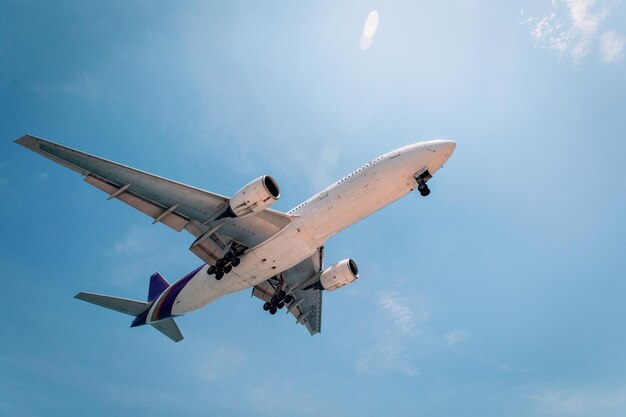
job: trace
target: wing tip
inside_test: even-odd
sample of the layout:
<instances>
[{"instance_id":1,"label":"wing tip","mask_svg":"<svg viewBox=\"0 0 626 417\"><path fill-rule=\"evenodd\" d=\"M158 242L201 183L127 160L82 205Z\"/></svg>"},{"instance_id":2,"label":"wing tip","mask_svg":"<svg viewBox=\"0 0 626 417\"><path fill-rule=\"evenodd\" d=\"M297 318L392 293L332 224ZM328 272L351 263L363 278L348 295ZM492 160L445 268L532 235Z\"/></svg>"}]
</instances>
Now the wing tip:
<instances>
[{"instance_id":1,"label":"wing tip","mask_svg":"<svg viewBox=\"0 0 626 417\"><path fill-rule=\"evenodd\" d=\"M14 141L14 143L15 143L27 148L35 148L39 141L39 139L29 134L24 134L24 135Z\"/></svg>"}]
</instances>

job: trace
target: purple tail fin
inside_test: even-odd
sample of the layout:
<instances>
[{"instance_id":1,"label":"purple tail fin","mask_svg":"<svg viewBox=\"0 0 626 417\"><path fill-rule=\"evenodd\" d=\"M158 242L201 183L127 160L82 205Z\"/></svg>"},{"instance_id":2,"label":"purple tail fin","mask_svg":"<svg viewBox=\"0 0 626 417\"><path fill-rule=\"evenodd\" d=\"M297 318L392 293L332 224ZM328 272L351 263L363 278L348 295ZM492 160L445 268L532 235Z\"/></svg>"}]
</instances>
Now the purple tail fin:
<instances>
[{"instance_id":1,"label":"purple tail fin","mask_svg":"<svg viewBox=\"0 0 626 417\"><path fill-rule=\"evenodd\" d=\"M157 297L163 293L170 285L160 273L156 272L150 278L149 290L148 297L148 302L154 301Z\"/></svg>"}]
</instances>

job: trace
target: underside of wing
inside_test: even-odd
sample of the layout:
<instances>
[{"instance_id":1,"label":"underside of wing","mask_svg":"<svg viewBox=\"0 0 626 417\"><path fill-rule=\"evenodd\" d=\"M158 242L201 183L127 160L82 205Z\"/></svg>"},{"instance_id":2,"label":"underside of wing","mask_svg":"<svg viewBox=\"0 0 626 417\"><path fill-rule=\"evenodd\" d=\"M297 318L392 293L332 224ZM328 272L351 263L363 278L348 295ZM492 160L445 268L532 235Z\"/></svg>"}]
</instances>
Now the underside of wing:
<instances>
[{"instance_id":1,"label":"underside of wing","mask_svg":"<svg viewBox=\"0 0 626 417\"><path fill-rule=\"evenodd\" d=\"M240 218L217 218L228 209L229 199L223 196L167 179L29 135L18 138L17 143L84 176L86 182L109 194L109 199L115 198L154 218L153 223L162 223L178 231L185 229L194 236L201 239L194 242L194 248L200 248L203 239L210 239L223 247L235 242L242 248L254 247L275 234L291 221L288 215L268 209ZM193 251L208 264L214 262L216 256L209 256L206 250Z\"/></svg>"},{"instance_id":2,"label":"underside of wing","mask_svg":"<svg viewBox=\"0 0 626 417\"><path fill-rule=\"evenodd\" d=\"M305 326L311 335L321 333L322 297L322 290L311 285L319 279L323 260L323 247L314 255L282 273L280 277L275 277L254 287L252 291L252 295L266 302L271 302L277 291L282 290L291 297L291 302L286 305L287 311L296 318L296 322Z\"/></svg>"}]
</instances>

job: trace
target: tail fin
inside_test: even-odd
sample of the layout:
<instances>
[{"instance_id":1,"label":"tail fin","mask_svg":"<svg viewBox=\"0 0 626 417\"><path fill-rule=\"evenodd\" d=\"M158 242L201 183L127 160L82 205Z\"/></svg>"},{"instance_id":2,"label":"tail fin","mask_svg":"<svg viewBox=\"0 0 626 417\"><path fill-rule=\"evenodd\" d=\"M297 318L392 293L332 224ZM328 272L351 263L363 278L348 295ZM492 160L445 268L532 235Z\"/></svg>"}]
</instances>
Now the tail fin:
<instances>
[{"instance_id":1,"label":"tail fin","mask_svg":"<svg viewBox=\"0 0 626 417\"><path fill-rule=\"evenodd\" d=\"M150 281L147 302L129 299L84 292L78 293L74 298L116 311L130 315L135 317L130 327L135 327L147 324L147 316L150 307L153 303L170 285L158 272L150 276ZM172 318L153 323L149 323L156 329L175 342L181 341L183 337L179 329Z\"/></svg>"},{"instance_id":2,"label":"tail fin","mask_svg":"<svg viewBox=\"0 0 626 417\"><path fill-rule=\"evenodd\" d=\"M137 316L145 312L149 307L151 303L134 300L97 294L92 293L80 292L74 298L107 308L116 311L134 316Z\"/></svg>"},{"instance_id":3,"label":"tail fin","mask_svg":"<svg viewBox=\"0 0 626 417\"><path fill-rule=\"evenodd\" d=\"M149 290L148 295L148 302L152 302L167 289L170 285L164 277L158 272L155 272L150 278Z\"/></svg>"}]
</instances>

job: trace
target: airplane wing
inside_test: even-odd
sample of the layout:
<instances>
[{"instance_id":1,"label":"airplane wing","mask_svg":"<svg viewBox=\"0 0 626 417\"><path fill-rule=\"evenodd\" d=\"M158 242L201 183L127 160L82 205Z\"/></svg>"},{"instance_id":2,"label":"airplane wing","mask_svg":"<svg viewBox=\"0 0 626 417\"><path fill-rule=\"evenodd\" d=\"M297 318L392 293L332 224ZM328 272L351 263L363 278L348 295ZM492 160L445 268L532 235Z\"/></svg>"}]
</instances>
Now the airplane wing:
<instances>
[{"instance_id":1,"label":"airplane wing","mask_svg":"<svg viewBox=\"0 0 626 417\"><path fill-rule=\"evenodd\" d=\"M322 293L321 289L311 286L318 280L322 269L323 261L323 248L320 248L314 255L282 273L282 278L285 282L285 286L284 290L294 298L293 302L287 306L287 312L293 315L296 319L296 323L305 325L311 335L314 335L321 332L322 297ZM275 277L254 287L252 291L252 295L264 301L270 301L276 290L278 285L278 281Z\"/></svg>"},{"instance_id":2,"label":"airplane wing","mask_svg":"<svg viewBox=\"0 0 626 417\"><path fill-rule=\"evenodd\" d=\"M153 224L160 222L178 231L186 230L198 239L190 249L205 262L214 262L215 259L201 250L196 250L201 239L206 240L210 237L215 243L224 246L233 241L248 248L253 247L266 240L287 225L292 219L286 214L269 209L241 218L226 218L215 221L229 206L229 198L177 182L126 166L29 135L24 135L15 142L82 175L86 182L109 194L109 199L115 198L154 218ZM220 225L217 231L216 223Z\"/></svg>"}]
</instances>

